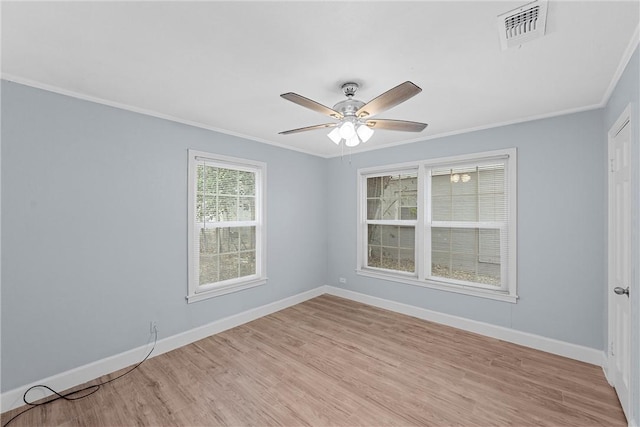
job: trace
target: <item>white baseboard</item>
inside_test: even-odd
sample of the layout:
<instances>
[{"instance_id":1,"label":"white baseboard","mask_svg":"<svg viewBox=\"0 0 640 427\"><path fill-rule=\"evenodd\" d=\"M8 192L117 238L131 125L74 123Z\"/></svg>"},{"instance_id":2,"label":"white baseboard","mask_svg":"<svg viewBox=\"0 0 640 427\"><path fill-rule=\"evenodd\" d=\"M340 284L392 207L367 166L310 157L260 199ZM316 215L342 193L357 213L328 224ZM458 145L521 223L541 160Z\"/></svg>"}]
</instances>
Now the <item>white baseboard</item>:
<instances>
[{"instance_id":1,"label":"white baseboard","mask_svg":"<svg viewBox=\"0 0 640 427\"><path fill-rule=\"evenodd\" d=\"M151 348L150 344L143 346L75 368L0 394L0 412L4 412L24 405L23 394L29 387L39 384L45 384L57 390L62 391L139 362ZM151 357L162 354L207 337L246 323L321 295L325 293L325 286L320 286L311 290L233 315L193 329L159 340ZM52 395L41 389L30 392L29 397L30 402Z\"/></svg>"},{"instance_id":2,"label":"white baseboard","mask_svg":"<svg viewBox=\"0 0 640 427\"><path fill-rule=\"evenodd\" d=\"M609 372L609 362L608 355L606 351L603 351L602 358L602 367L605 378L607 380L608 384L614 387L613 378L610 377Z\"/></svg>"},{"instance_id":3,"label":"white baseboard","mask_svg":"<svg viewBox=\"0 0 640 427\"><path fill-rule=\"evenodd\" d=\"M368 295L332 286L325 286L326 293L399 313L445 325L524 346L573 359L603 367L603 351L512 329L429 310Z\"/></svg>"},{"instance_id":4,"label":"white baseboard","mask_svg":"<svg viewBox=\"0 0 640 427\"><path fill-rule=\"evenodd\" d=\"M326 293L403 314L487 336L596 365L606 367L606 356L603 351L490 324L425 309L331 286L326 285L221 319L200 327L159 340L151 357L164 353L292 306ZM38 384L45 384L57 390L65 390L112 372L116 371L139 362L150 349L150 345L145 345L38 381L0 394L0 413L25 405L21 397L29 387ZM36 400L47 396L42 390L34 391L29 400Z\"/></svg>"}]
</instances>

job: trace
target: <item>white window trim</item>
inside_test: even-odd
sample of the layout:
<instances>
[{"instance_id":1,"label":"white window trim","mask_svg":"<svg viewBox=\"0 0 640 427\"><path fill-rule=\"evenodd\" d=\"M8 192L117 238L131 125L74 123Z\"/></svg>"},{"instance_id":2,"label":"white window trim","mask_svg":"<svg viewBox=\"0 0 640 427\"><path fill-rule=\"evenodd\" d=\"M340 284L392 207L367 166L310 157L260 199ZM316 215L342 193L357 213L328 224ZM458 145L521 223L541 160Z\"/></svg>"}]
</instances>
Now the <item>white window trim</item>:
<instances>
[{"instance_id":1,"label":"white window trim","mask_svg":"<svg viewBox=\"0 0 640 427\"><path fill-rule=\"evenodd\" d=\"M364 230L368 229L368 225L373 225L406 226L412 227L417 231L419 222L417 219L408 220L396 219L388 219L372 220L367 218L366 210L367 198L366 196L359 202L364 202L365 205L363 209L364 213L362 217L364 222L363 226ZM371 178L389 175L398 175L412 173L416 173L416 179L419 180L418 167L395 170L389 170L382 173L367 174L366 178ZM379 267L366 267L370 270L379 272L382 274L396 274L400 276L409 277L415 276L413 272L409 272L390 270ZM367 180L363 178L363 190L365 195L367 194L366 191Z\"/></svg>"},{"instance_id":2,"label":"white window trim","mask_svg":"<svg viewBox=\"0 0 640 427\"><path fill-rule=\"evenodd\" d=\"M517 303L517 152L516 148L498 150L388 165L357 169L358 180L357 241L356 273L362 276L391 281L417 286L513 303ZM483 288L482 285L466 285L462 282L454 283L454 281L441 282L427 276L424 262L416 262L416 274L366 267L367 242L364 238L367 234L366 227L372 220L367 220L366 195L367 177L418 169L418 206L422 207L416 227L416 260L424 260L426 252L425 244L431 225L425 198L427 192L424 185L430 186L430 180L425 178L427 168L458 166L469 164L477 165L501 158L507 158L505 174L508 195L508 226L509 230L508 241L507 265L502 267L507 278L506 289ZM498 223L478 223L494 228ZM455 222L445 222L455 226ZM437 225L446 223L439 221Z\"/></svg>"},{"instance_id":3,"label":"white window trim","mask_svg":"<svg viewBox=\"0 0 640 427\"><path fill-rule=\"evenodd\" d=\"M188 219L188 292L186 298L187 302L190 303L251 288L267 283L266 267L266 163L193 150L188 150L188 207L187 211ZM238 221L237 225L256 225L256 274L244 277L222 281L214 284L200 286L197 282L197 272L199 268L199 258L195 251L195 211L196 181L195 177L197 160L203 158L222 167L254 172L256 176L256 205L255 209L256 217L254 221ZM225 223L225 227L235 223Z\"/></svg>"}]
</instances>

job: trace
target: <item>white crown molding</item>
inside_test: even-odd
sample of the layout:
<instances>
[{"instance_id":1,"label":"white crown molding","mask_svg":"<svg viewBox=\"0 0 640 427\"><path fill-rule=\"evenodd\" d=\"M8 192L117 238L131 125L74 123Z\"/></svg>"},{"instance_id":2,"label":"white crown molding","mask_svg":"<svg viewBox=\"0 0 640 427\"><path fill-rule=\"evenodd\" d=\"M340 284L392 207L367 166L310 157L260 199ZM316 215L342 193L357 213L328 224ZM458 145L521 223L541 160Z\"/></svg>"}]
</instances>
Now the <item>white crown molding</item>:
<instances>
[{"instance_id":1,"label":"white crown molding","mask_svg":"<svg viewBox=\"0 0 640 427\"><path fill-rule=\"evenodd\" d=\"M79 99L128 111L174 122L212 131L219 133L262 143L318 157L327 157L310 151L264 139L211 126L202 123L180 118L155 111L117 102L72 91L55 86L6 73L2 73L1 79L23 85Z\"/></svg>"},{"instance_id":2,"label":"white crown molding","mask_svg":"<svg viewBox=\"0 0 640 427\"><path fill-rule=\"evenodd\" d=\"M538 120L551 118L571 114L593 110L601 108L604 106L599 103L592 105L564 110L555 112L532 116L501 122L484 125L431 135L413 139L366 147L353 152L353 154L358 154L364 152L393 147L413 143L420 142L479 131L496 128ZM340 155L332 155L331 158L340 157Z\"/></svg>"},{"instance_id":3,"label":"white crown molding","mask_svg":"<svg viewBox=\"0 0 640 427\"><path fill-rule=\"evenodd\" d=\"M538 120L545 119L597 109L605 107L628 63L640 41L640 23L636 28L628 44L609 84L600 102L596 104L510 120L447 132L379 145L360 146L359 150L353 150L352 155L370 151L441 138ZM321 154L268 140L227 130L145 109L83 94L2 72L2 79L24 85L96 103L192 126L228 135L258 142L322 158L332 158L341 157L345 154Z\"/></svg>"},{"instance_id":4,"label":"white crown molding","mask_svg":"<svg viewBox=\"0 0 640 427\"><path fill-rule=\"evenodd\" d=\"M23 85L87 101L170 121L245 139L267 144L280 148L294 151L322 158L332 158L343 157L345 153L327 154L321 154L268 140L227 130L153 111L76 92L2 72L1 79ZM530 116L502 122L498 122L479 126L441 133L400 141L378 145L361 146L358 150L353 150L351 154L356 154L413 143L426 141L521 123L588 111L601 108L605 105L631 56L630 55L622 60L606 93L601 102L597 104L538 115ZM633 40L638 43L637 36ZM631 54L635 51L631 48ZM625 55L629 49L628 46Z\"/></svg>"},{"instance_id":5,"label":"white crown molding","mask_svg":"<svg viewBox=\"0 0 640 427\"><path fill-rule=\"evenodd\" d=\"M5 392L0 395L0 412L5 412L25 405L22 399L24 393L29 387L40 384L45 384L58 391L63 391L86 382L137 363L147 354L151 347L150 343L70 370L69 370ZM313 289L209 323L204 325L157 341L151 358L210 336L249 322L324 294L326 289L323 285ZM41 389L30 392L29 399L33 401L52 395Z\"/></svg>"},{"instance_id":6,"label":"white crown molding","mask_svg":"<svg viewBox=\"0 0 640 427\"><path fill-rule=\"evenodd\" d=\"M633 35L626 48L610 83L604 94L600 103L602 107L606 106L615 88L618 83L636 48L640 42L640 24L637 25Z\"/></svg>"},{"instance_id":7,"label":"white crown molding","mask_svg":"<svg viewBox=\"0 0 640 427\"><path fill-rule=\"evenodd\" d=\"M330 158L343 157L345 153L327 154L321 154L268 140L247 135L168 115L154 111L108 100L76 92L6 73L2 73L1 78L4 80L71 97L78 99L150 116L187 125L266 144L322 158ZM355 154L381 149L468 133L515 124L570 114L602 108L603 103L565 110L501 122L494 123L416 138L379 145L359 146L363 147L351 152Z\"/></svg>"}]
</instances>

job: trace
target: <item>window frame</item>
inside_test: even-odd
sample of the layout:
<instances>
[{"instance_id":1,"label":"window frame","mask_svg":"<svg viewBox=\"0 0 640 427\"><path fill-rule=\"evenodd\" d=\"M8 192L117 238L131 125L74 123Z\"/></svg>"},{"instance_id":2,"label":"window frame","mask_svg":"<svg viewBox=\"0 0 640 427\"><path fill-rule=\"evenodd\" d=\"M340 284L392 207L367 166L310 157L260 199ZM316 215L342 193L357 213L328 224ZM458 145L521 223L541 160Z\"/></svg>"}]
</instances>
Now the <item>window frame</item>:
<instances>
[{"instance_id":1,"label":"window frame","mask_svg":"<svg viewBox=\"0 0 640 427\"><path fill-rule=\"evenodd\" d=\"M417 237L417 231L419 224L418 218L409 220L397 219L367 219L367 202L368 198L367 191L367 178L373 178L388 175L396 175L407 174L415 172L419 173L418 167L408 168L398 170L390 170L382 172L369 174L363 179L364 183L364 210L365 210L363 219L365 224L364 225L366 235L368 235L368 225L374 225L405 226L414 227L414 233L416 233L414 237L414 242ZM385 274L395 274L406 277L410 277L414 276L414 273L404 271L387 269L379 267L371 267L367 266L367 268L375 271L379 271ZM368 242L365 242L365 251L368 250ZM418 268L415 257L414 258L414 264L416 269ZM415 176L418 181L418 186L419 188L419 175ZM421 192L418 188L418 195ZM418 206L420 202L418 199Z\"/></svg>"},{"instance_id":2,"label":"window frame","mask_svg":"<svg viewBox=\"0 0 640 427\"><path fill-rule=\"evenodd\" d=\"M358 179L357 240L356 272L358 275L408 284L513 303L517 301L517 148L498 150L475 153L358 169L357 174ZM431 170L469 166L478 166L498 160L505 162L505 189L507 197L507 224L477 221L470 224L486 225L490 228L507 227L507 250L501 248L501 277L506 277L499 290L493 286L476 283L472 284L454 279L444 279L430 276L431 250L431 228L452 224L456 228L471 228L469 222L455 222L431 221ZM416 227L415 254L415 274L367 266L367 227L370 222L367 218L367 178L390 174L407 173L418 169L418 214Z\"/></svg>"},{"instance_id":3,"label":"window frame","mask_svg":"<svg viewBox=\"0 0 640 427\"><path fill-rule=\"evenodd\" d=\"M266 163L189 149L188 154L188 200L187 219L188 227L188 286L186 300L190 303L247 289L262 285L267 282L266 267ZM197 165L202 159L217 167L240 171L251 172L255 174L255 220L226 221L221 228L247 226L255 226L256 241L255 246L256 273L252 275L239 277L203 285L199 285L199 253L196 253L196 230L200 231L201 227L196 221L195 215L197 188Z\"/></svg>"}]
</instances>

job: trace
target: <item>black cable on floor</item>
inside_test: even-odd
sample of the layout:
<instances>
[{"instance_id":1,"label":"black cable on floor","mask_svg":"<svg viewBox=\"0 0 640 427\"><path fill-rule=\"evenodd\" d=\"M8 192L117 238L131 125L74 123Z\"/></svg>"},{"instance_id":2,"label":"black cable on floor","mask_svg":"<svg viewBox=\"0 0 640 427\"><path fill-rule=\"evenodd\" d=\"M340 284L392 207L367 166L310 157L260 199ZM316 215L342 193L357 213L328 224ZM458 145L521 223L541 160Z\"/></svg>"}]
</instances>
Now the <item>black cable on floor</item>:
<instances>
[{"instance_id":1,"label":"black cable on floor","mask_svg":"<svg viewBox=\"0 0 640 427\"><path fill-rule=\"evenodd\" d=\"M114 378L97 384L91 385L81 389L64 394L62 394L46 385L35 385L26 390L23 396L24 403L31 406L29 408L17 414L7 421L2 427L6 427L12 422L20 416L40 406L46 405L59 400L76 401L88 397L96 392L103 386L123 377L136 369L149 358L155 348L157 342L158 334L157 328L154 325L154 340L152 348L146 356L140 362L124 373ZM53 393L57 397L41 403L35 403L27 401L27 394L32 390L37 388L43 388ZM87 392L84 394L80 393Z\"/></svg>"}]
</instances>

